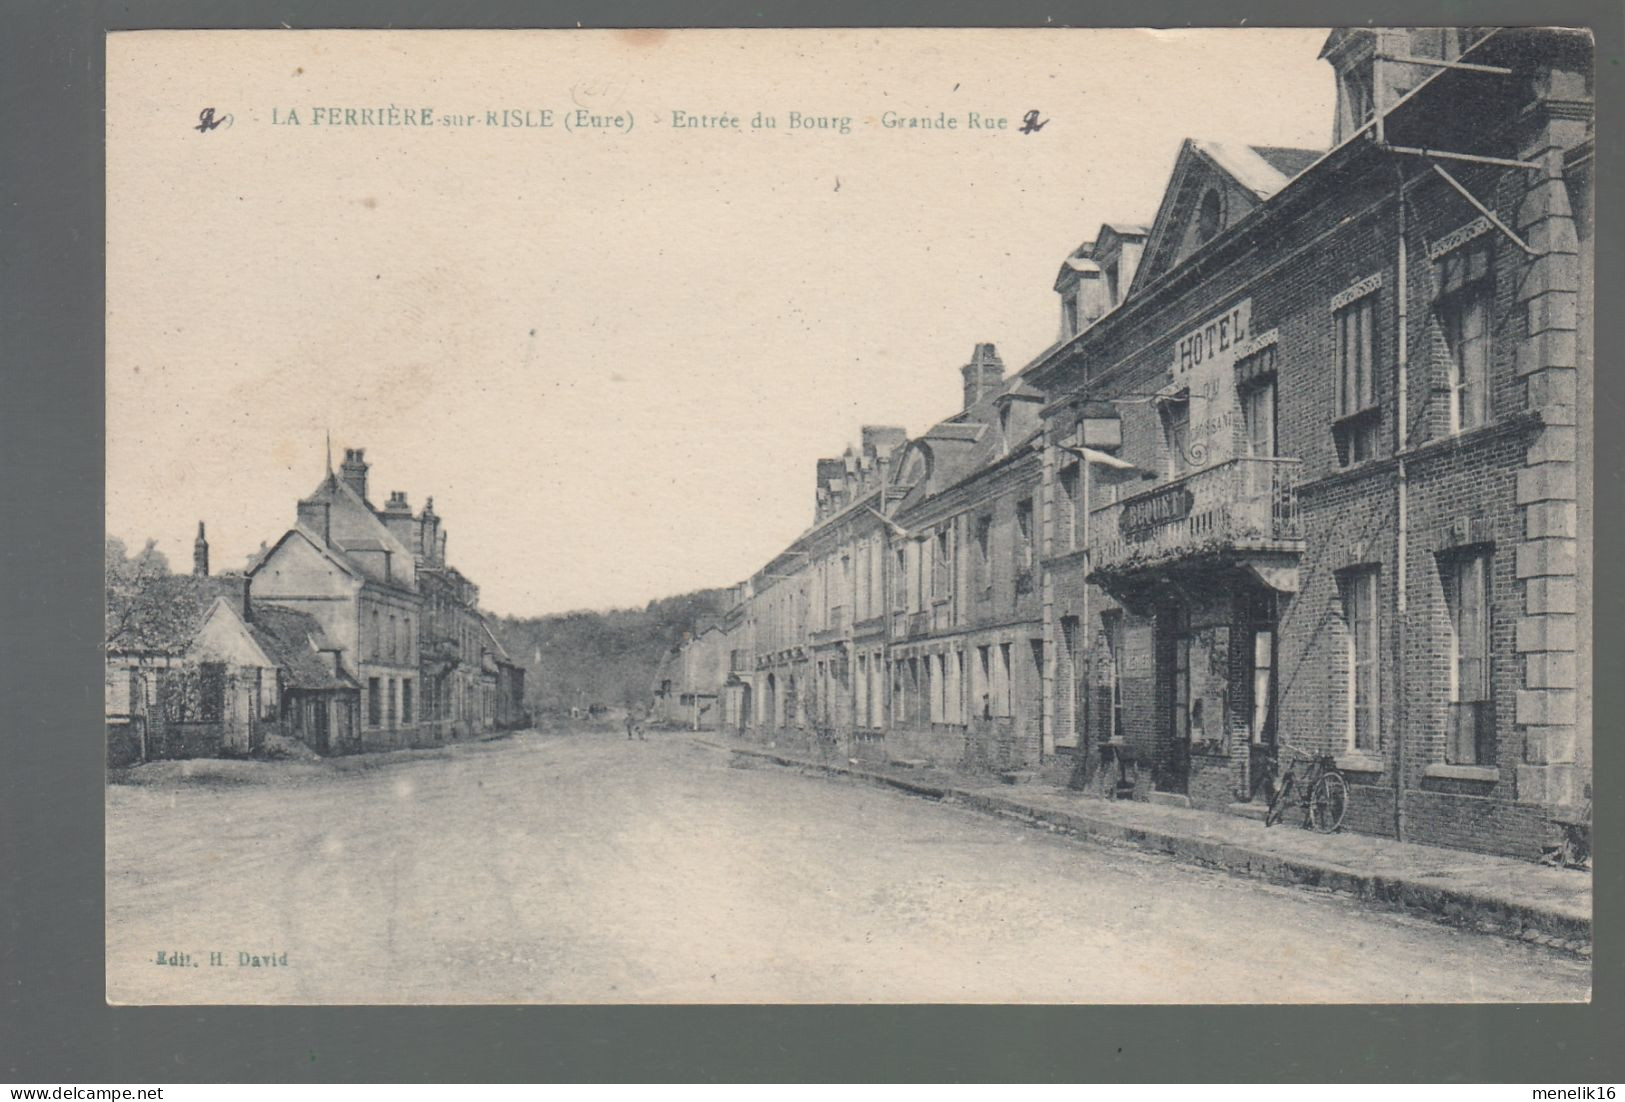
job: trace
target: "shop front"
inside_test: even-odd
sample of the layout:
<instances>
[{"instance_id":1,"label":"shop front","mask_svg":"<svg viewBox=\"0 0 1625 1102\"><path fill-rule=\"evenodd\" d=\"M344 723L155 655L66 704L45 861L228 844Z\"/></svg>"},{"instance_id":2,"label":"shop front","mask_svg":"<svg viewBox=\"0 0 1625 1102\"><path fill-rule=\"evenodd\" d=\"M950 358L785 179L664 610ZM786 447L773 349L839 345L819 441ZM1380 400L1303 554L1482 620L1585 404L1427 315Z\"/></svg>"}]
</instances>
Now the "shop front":
<instances>
[{"instance_id":1,"label":"shop front","mask_svg":"<svg viewBox=\"0 0 1625 1102\"><path fill-rule=\"evenodd\" d=\"M1245 458L1224 462L1102 508L1093 514L1089 581L1114 601L1097 624L1104 661L1096 663L1097 730L1107 731L1132 752L1149 776L1149 791L1171 801L1216 807L1248 803L1259 795L1266 762L1276 738L1278 623L1297 586L1297 563L1303 547L1298 521L1291 460Z\"/></svg>"}]
</instances>

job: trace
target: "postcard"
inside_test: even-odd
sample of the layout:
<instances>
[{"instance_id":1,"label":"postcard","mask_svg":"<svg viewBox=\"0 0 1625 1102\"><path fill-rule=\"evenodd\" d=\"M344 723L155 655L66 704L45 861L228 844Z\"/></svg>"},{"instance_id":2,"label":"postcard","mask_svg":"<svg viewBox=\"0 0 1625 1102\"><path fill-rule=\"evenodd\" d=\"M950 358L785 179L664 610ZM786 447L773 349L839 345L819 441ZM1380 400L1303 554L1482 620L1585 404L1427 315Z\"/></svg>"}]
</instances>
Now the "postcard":
<instances>
[{"instance_id":1,"label":"postcard","mask_svg":"<svg viewBox=\"0 0 1625 1102\"><path fill-rule=\"evenodd\" d=\"M107 36L106 981L115 1004L1176 1003L1574 1002L1591 997L1593 43L1565 28L127 31Z\"/></svg>"}]
</instances>

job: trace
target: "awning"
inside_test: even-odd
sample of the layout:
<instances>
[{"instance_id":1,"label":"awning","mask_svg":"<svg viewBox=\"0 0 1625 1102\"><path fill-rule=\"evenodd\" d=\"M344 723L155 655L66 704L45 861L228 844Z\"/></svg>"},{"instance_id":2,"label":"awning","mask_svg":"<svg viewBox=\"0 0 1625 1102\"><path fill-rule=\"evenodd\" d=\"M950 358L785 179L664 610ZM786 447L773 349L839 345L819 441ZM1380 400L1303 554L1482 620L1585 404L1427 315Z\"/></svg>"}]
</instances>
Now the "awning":
<instances>
[{"instance_id":1,"label":"awning","mask_svg":"<svg viewBox=\"0 0 1625 1102\"><path fill-rule=\"evenodd\" d=\"M1101 473L1107 476L1108 480L1125 481L1135 478L1149 480L1157 478L1156 472L1142 468L1109 453L1086 447L1075 445L1061 445L1062 450L1078 456L1086 462L1099 468Z\"/></svg>"}]
</instances>

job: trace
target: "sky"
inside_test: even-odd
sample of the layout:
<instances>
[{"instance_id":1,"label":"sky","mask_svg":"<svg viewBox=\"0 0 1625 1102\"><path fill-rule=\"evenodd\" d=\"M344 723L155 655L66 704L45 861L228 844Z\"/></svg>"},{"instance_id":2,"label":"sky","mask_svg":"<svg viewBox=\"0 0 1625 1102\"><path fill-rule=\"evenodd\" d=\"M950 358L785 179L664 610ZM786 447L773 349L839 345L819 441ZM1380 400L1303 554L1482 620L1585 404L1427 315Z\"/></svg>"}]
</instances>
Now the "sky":
<instances>
[{"instance_id":1,"label":"sky","mask_svg":"<svg viewBox=\"0 0 1625 1102\"><path fill-rule=\"evenodd\" d=\"M149 32L109 35L108 124L107 532L136 547L150 537L184 570L199 520L206 521L214 570L234 569L294 524L296 502L325 476L325 449L365 448L374 504L402 489L415 510L431 495L449 533L448 558L480 586L485 608L509 616L623 606L743 579L812 522L815 459L840 454L866 424L900 425L916 435L960 406L960 368L978 342L993 341L1012 373L1056 340L1060 313L1052 285L1061 260L1106 221L1150 223L1183 138L1326 148L1334 112L1332 71L1317 58L1325 30L1055 30L551 32ZM955 129L885 127L886 114L955 121ZM675 126L677 115L737 118L738 126ZM563 127L578 109L620 126ZM1009 120L1004 130L967 127L971 114ZM1029 109L1047 122L1036 134L1019 133ZM791 112L835 125L790 128Z\"/></svg>"}]
</instances>

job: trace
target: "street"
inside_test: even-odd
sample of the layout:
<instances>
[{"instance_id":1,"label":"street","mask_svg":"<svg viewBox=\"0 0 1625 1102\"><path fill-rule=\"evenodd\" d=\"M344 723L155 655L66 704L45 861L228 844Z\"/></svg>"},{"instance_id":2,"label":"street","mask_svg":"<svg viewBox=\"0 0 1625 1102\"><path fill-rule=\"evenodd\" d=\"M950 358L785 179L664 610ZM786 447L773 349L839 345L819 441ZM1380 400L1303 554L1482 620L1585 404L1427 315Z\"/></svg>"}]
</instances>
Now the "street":
<instances>
[{"instance_id":1,"label":"street","mask_svg":"<svg viewBox=\"0 0 1625 1102\"><path fill-rule=\"evenodd\" d=\"M1530 946L1367 909L1346 898L1263 884L1127 850L1101 847L899 793L768 766L744 767L681 734L652 733L647 743L588 731L563 735L526 734L439 750L322 762L194 762L141 766L137 783L109 785L107 809L108 998L115 1003L897 1002L1102 1003L1555 1001L1588 998L1589 964Z\"/></svg>"}]
</instances>

